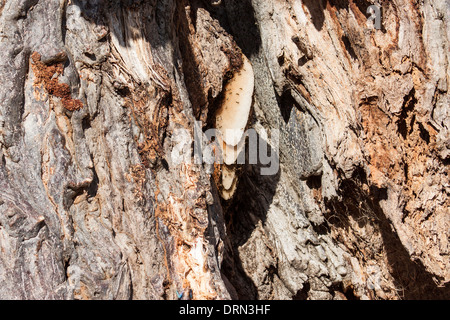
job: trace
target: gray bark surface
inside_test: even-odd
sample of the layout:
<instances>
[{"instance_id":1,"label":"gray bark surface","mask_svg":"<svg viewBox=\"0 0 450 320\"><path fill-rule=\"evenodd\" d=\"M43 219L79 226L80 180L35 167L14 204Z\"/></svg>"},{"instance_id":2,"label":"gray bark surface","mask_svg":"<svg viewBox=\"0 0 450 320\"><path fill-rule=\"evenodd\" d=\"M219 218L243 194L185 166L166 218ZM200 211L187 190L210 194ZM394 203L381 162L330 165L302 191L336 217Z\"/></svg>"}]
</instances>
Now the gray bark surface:
<instances>
[{"instance_id":1,"label":"gray bark surface","mask_svg":"<svg viewBox=\"0 0 450 320\"><path fill-rule=\"evenodd\" d=\"M197 0L0 0L0 247L0 299L175 299L181 294L186 299L258 299L449 299L450 263L449 255L450 201L449 161L450 157L449 87L449 1L290 0L286 1L240 0L205 1ZM263 163L237 165L237 189L231 200L221 199L220 169L203 164L174 163L172 155L178 129L186 129L193 139L196 121L202 121L204 131L214 125L214 114L223 101L225 84L239 70L244 55L252 62L255 85L249 128L255 129L261 142L268 142L281 167L274 175L262 175ZM382 9L382 27L377 30L368 19L367 8L374 3Z\"/></svg>"}]
</instances>

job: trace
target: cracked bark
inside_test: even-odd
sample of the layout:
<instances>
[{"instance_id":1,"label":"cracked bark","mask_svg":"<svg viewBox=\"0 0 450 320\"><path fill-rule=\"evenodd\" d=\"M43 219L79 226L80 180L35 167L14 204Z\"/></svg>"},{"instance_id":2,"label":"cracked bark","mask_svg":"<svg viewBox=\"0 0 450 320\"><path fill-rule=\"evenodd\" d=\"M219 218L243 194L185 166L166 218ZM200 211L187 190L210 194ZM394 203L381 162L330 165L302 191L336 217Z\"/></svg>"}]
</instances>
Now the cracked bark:
<instances>
[{"instance_id":1,"label":"cracked bark","mask_svg":"<svg viewBox=\"0 0 450 320\"><path fill-rule=\"evenodd\" d=\"M0 299L178 299L235 299L382 299L449 298L449 126L448 118L449 38L448 4L445 0L427 1L279 1L243 0L211 1L0 0ZM204 131L214 125L214 115L224 97L223 88L242 63L242 53L251 60L255 79L251 124L264 142L278 129L280 143L270 147L280 160L280 170L275 175L262 175L265 164L240 165L237 190L231 201L220 199L215 169L206 165L176 164L171 157L177 129L185 129L193 137L195 121L201 119ZM382 7L382 29L376 30L368 21L366 10L372 3Z\"/></svg>"}]
</instances>

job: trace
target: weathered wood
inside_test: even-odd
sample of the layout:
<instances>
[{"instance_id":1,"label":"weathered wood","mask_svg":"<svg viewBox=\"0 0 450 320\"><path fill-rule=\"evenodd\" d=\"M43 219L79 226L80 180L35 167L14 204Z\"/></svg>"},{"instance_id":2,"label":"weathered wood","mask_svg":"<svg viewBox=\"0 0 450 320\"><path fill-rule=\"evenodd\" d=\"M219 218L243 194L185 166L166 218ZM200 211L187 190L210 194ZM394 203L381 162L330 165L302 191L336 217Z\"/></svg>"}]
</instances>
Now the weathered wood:
<instances>
[{"instance_id":1,"label":"weathered wood","mask_svg":"<svg viewBox=\"0 0 450 320\"><path fill-rule=\"evenodd\" d=\"M283 1L241 0L204 1L198 0L102 0L0 0L0 223L0 299L284 299L350 299L449 298L449 144L449 8L446 0L424 1L295 0ZM268 143L270 153L281 164L276 174L263 174L270 164L257 163L226 167L239 177L233 198L225 201L220 195L220 165L177 162L173 152L180 136L194 140L194 133L215 127L216 111L225 104L227 83L241 67L246 56L254 69L254 94L249 128L256 130L260 144ZM381 8L381 28L377 29L368 9L372 4Z\"/></svg>"}]
</instances>

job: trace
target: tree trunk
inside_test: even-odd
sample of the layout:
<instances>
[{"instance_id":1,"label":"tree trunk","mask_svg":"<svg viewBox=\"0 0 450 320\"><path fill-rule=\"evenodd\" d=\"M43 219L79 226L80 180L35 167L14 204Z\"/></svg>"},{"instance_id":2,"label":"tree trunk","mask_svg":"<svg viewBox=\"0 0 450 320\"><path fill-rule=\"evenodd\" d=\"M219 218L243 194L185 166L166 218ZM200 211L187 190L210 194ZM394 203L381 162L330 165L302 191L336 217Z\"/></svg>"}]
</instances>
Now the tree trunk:
<instances>
[{"instance_id":1,"label":"tree trunk","mask_svg":"<svg viewBox=\"0 0 450 320\"><path fill-rule=\"evenodd\" d=\"M449 195L450 128L448 100L450 23L448 1L314 0L265 1L261 0L0 0L0 299L381 299L450 298ZM216 127L229 106L241 112L245 100L251 111L235 117L258 137L242 136L247 156L245 163L208 164L204 161L188 161L198 150L198 135ZM257 161L249 162L251 146L268 146L269 163L260 153ZM215 146L226 154L228 140ZM185 151L183 161L177 161L180 151Z\"/></svg>"}]
</instances>

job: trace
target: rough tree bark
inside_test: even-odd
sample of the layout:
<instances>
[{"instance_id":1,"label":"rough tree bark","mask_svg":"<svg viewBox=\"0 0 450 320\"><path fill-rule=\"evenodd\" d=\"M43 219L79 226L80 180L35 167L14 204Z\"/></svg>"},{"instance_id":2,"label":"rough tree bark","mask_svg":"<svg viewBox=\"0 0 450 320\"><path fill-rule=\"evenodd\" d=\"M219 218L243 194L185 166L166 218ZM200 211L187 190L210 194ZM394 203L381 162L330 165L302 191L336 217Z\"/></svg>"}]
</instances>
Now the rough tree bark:
<instances>
[{"instance_id":1,"label":"rough tree bark","mask_svg":"<svg viewBox=\"0 0 450 320\"><path fill-rule=\"evenodd\" d=\"M448 114L450 3L444 0L290 0L286 1L242 0L203 1L197 0L0 0L0 291L0 299L175 299L183 292L183 299L379 299L450 298L449 197L450 124ZM254 76L254 93L250 124L280 161L280 170L275 175L262 175L263 164L240 165L237 189L230 201L220 198L220 167L173 162L176 129L186 129L193 136L196 121L202 121L204 131L214 125L214 115L224 98L224 86L241 67L244 55L252 62ZM374 4L381 8L382 27L375 29L366 8ZM279 143L273 138L279 129Z\"/></svg>"}]
</instances>

